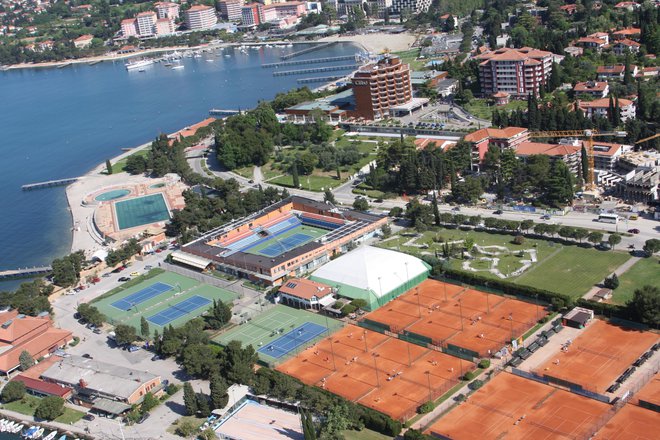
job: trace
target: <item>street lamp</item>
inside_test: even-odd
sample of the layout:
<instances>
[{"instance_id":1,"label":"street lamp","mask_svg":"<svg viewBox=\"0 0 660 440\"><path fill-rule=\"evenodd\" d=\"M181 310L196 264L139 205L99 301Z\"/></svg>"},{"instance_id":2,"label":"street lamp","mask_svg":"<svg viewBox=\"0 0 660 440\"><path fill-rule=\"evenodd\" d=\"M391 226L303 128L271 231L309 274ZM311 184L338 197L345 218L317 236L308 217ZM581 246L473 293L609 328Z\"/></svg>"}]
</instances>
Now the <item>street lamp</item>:
<instances>
[{"instance_id":1,"label":"street lamp","mask_svg":"<svg viewBox=\"0 0 660 440\"><path fill-rule=\"evenodd\" d=\"M379 356L377 353L373 353L371 354L374 361L374 364L376 376L377 386L380 387L379 374L378 368L377 366L376 357Z\"/></svg>"},{"instance_id":2,"label":"street lamp","mask_svg":"<svg viewBox=\"0 0 660 440\"><path fill-rule=\"evenodd\" d=\"M432 392L430 376L431 372L427 370L425 373L427 375L429 394L429 401L430 403L433 399L432 398Z\"/></svg>"},{"instance_id":3,"label":"street lamp","mask_svg":"<svg viewBox=\"0 0 660 440\"><path fill-rule=\"evenodd\" d=\"M459 307L460 318L461 326L461 331L465 330L464 329L463 321L462 310L462 299L458 299Z\"/></svg>"}]
</instances>

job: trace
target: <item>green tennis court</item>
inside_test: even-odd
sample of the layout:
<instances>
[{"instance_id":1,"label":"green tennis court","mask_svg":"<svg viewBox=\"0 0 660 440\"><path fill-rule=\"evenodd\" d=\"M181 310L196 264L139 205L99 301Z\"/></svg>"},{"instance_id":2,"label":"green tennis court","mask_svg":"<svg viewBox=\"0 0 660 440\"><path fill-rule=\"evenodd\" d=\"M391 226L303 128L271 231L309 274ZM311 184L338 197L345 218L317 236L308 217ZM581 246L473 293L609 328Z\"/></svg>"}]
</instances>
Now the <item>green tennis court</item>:
<instances>
[{"instance_id":1,"label":"green tennis court","mask_svg":"<svg viewBox=\"0 0 660 440\"><path fill-rule=\"evenodd\" d=\"M158 314L179 303L194 297L201 297L210 301L207 307L195 308L188 313L166 322L164 325L179 327L195 317L199 316L211 307L213 300L219 300L230 304L238 295L230 291L206 284L202 284L193 279L170 272L165 272L125 289L120 288L113 294L103 296L92 302L107 318L112 325L123 324L131 325L139 329L141 316L148 318ZM147 300L135 305L127 310L122 310L112 305L123 299L159 283L173 286L173 289L151 297ZM161 330L163 326L150 321L151 328Z\"/></svg>"},{"instance_id":2,"label":"green tennis court","mask_svg":"<svg viewBox=\"0 0 660 440\"><path fill-rule=\"evenodd\" d=\"M244 346L252 345L256 351L261 347L268 345L290 331L307 323L316 324L328 329L312 340L283 357L277 358L262 352L258 352L260 359L265 362L272 365L296 354L296 352L311 345L316 341L332 334L343 326L342 322L322 315L281 305L277 305L271 309L259 315L248 322L232 329L214 338L213 342L225 346L234 339L240 341Z\"/></svg>"},{"instance_id":3,"label":"green tennis court","mask_svg":"<svg viewBox=\"0 0 660 440\"><path fill-rule=\"evenodd\" d=\"M243 251L247 253L264 256L272 258L290 250L310 242L328 233L328 231L323 229L311 226L303 226L302 225L293 228L283 233L273 236L269 239L262 242Z\"/></svg>"},{"instance_id":4,"label":"green tennis court","mask_svg":"<svg viewBox=\"0 0 660 440\"><path fill-rule=\"evenodd\" d=\"M170 218L169 211L162 193L155 194L119 201L114 204L118 226L120 230L167 220Z\"/></svg>"}]
</instances>

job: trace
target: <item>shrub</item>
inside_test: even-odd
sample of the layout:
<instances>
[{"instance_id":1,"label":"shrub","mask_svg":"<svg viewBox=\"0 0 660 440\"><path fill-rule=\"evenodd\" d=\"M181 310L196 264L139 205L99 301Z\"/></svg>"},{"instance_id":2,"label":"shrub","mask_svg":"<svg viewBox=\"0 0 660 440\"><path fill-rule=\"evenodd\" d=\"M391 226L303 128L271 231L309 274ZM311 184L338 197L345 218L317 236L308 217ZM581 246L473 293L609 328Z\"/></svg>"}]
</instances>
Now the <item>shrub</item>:
<instances>
[{"instance_id":1,"label":"shrub","mask_svg":"<svg viewBox=\"0 0 660 440\"><path fill-rule=\"evenodd\" d=\"M63 414L64 410L64 401L61 397L55 396L49 396L42 399L36 409L35 413L35 417L39 419L49 420L53 420Z\"/></svg>"},{"instance_id":2,"label":"shrub","mask_svg":"<svg viewBox=\"0 0 660 440\"><path fill-rule=\"evenodd\" d=\"M10 381L3 389L1 395L3 402L10 402L18 400L22 398L25 394L26 388L23 382L17 381Z\"/></svg>"},{"instance_id":3,"label":"shrub","mask_svg":"<svg viewBox=\"0 0 660 440\"><path fill-rule=\"evenodd\" d=\"M525 242L525 238L521 235L516 235L513 240L513 243L517 245L521 245Z\"/></svg>"},{"instance_id":4,"label":"shrub","mask_svg":"<svg viewBox=\"0 0 660 440\"><path fill-rule=\"evenodd\" d=\"M604 282L604 286L609 289L613 290L619 287L619 280L616 274L615 273L610 277L606 278Z\"/></svg>"},{"instance_id":5,"label":"shrub","mask_svg":"<svg viewBox=\"0 0 660 440\"><path fill-rule=\"evenodd\" d=\"M435 407L433 403L434 402L428 401L430 402L426 402L419 407L418 412L421 414L425 414L430 412L433 411L434 407Z\"/></svg>"},{"instance_id":6,"label":"shrub","mask_svg":"<svg viewBox=\"0 0 660 440\"><path fill-rule=\"evenodd\" d=\"M476 376L475 372L471 371L469 371L465 373L463 378L464 380L469 381L475 378Z\"/></svg>"},{"instance_id":7,"label":"shrub","mask_svg":"<svg viewBox=\"0 0 660 440\"><path fill-rule=\"evenodd\" d=\"M187 438L193 435L197 430L197 429L195 425L192 421L188 420L184 420L176 429L176 434L182 437Z\"/></svg>"},{"instance_id":8,"label":"shrub","mask_svg":"<svg viewBox=\"0 0 660 440\"><path fill-rule=\"evenodd\" d=\"M358 309L355 306L349 303L349 304L344 305L341 309L341 312L343 316L346 316L350 314L355 312Z\"/></svg>"},{"instance_id":9,"label":"shrub","mask_svg":"<svg viewBox=\"0 0 660 440\"><path fill-rule=\"evenodd\" d=\"M467 385L472 391L477 390L483 386L483 381L479 380L475 380Z\"/></svg>"},{"instance_id":10,"label":"shrub","mask_svg":"<svg viewBox=\"0 0 660 440\"><path fill-rule=\"evenodd\" d=\"M483 359L479 362L478 367L482 369L486 369L490 367L491 361L488 359Z\"/></svg>"}]
</instances>

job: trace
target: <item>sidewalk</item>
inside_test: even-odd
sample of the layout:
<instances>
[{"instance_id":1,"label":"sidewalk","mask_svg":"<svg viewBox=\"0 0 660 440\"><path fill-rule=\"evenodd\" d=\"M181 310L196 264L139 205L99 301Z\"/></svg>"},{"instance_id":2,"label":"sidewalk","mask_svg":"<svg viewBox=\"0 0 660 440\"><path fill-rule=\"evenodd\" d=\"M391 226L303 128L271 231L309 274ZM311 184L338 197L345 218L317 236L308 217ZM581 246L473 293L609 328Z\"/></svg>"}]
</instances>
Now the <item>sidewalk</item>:
<instances>
[{"instance_id":1,"label":"sidewalk","mask_svg":"<svg viewBox=\"0 0 660 440\"><path fill-rule=\"evenodd\" d=\"M640 257L633 256L613 271L619 277L632 267L636 263L642 258ZM603 279L596 285L591 288L582 298L587 299L591 299L598 291L603 288L598 285L603 285L606 279Z\"/></svg>"}]
</instances>

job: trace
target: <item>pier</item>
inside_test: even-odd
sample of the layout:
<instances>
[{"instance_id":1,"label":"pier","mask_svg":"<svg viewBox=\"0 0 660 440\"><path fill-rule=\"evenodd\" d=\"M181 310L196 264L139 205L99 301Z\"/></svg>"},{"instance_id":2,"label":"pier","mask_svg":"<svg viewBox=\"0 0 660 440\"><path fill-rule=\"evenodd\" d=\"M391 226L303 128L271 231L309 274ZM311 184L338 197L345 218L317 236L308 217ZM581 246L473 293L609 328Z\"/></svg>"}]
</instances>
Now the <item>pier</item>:
<instances>
[{"instance_id":1,"label":"pier","mask_svg":"<svg viewBox=\"0 0 660 440\"><path fill-rule=\"evenodd\" d=\"M215 117L219 117L219 118L231 116L236 115L241 113L241 111L239 110L223 109L218 109L214 108L209 110L209 115Z\"/></svg>"},{"instance_id":2,"label":"pier","mask_svg":"<svg viewBox=\"0 0 660 440\"><path fill-rule=\"evenodd\" d=\"M32 277L49 274L52 270L51 266L45 266L43 267L34 267L30 268L16 269L0 271L0 280L3 280L19 278L25 278Z\"/></svg>"},{"instance_id":3,"label":"pier","mask_svg":"<svg viewBox=\"0 0 660 440\"><path fill-rule=\"evenodd\" d=\"M42 182L23 185L21 187L22 190L26 191L45 188L59 186L65 186L75 182L80 178L78 176L73 178L69 178L53 180Z\"/></svg>"},{"instance_id":4,"label":"pier","mask_svg":"<svg viewBox=\"0 0 660 440\"><path fill-rule=\"evenodd\" d=\"M325 43L319 44L299 51L284 55L280 58L283 60L287 60L298 56L318 50L329 46L335 44L335 42L329 42Z\"/></svg>"},{"instance_id":5,"label":"pier","mask_svg":"<svg viewBox=\"0 0 660 440\"><path fill-rule=\"evenodd\" d=\"M294 65L308 64L325 63L338 62L336 61L356 60L356 55L348 55L344 56L332 57L319 58L303 60L298 60L282 62L262 64L262 68L276 68Z\"/></svg>"},{"instance_id":6,"label":"pier","mask_svg":"<svg viewBox=\"0 0 660 440\"><path fill-rule=\"evenodd\" d=\"M285 71L279 71L273 72L273 76L281 76L296 75L310 73L315 73L335 71L346 70L355 70L361 66L358 64L354 64L350 65L328 66L323 67L311 68L295 70Z\"/></svg>"},{"instance_id":7,"label":"pier","mask_svg":"<svg viewBox=\"0 0 660 440\"><path fill-rule=\"evenodd\" d=\"M303 78L297 79L297 83L302 84L308 83L327 82L338 80L346 77L346 75L338 75L336 76L317 77Z\"/></svg>"}]
</instances>

